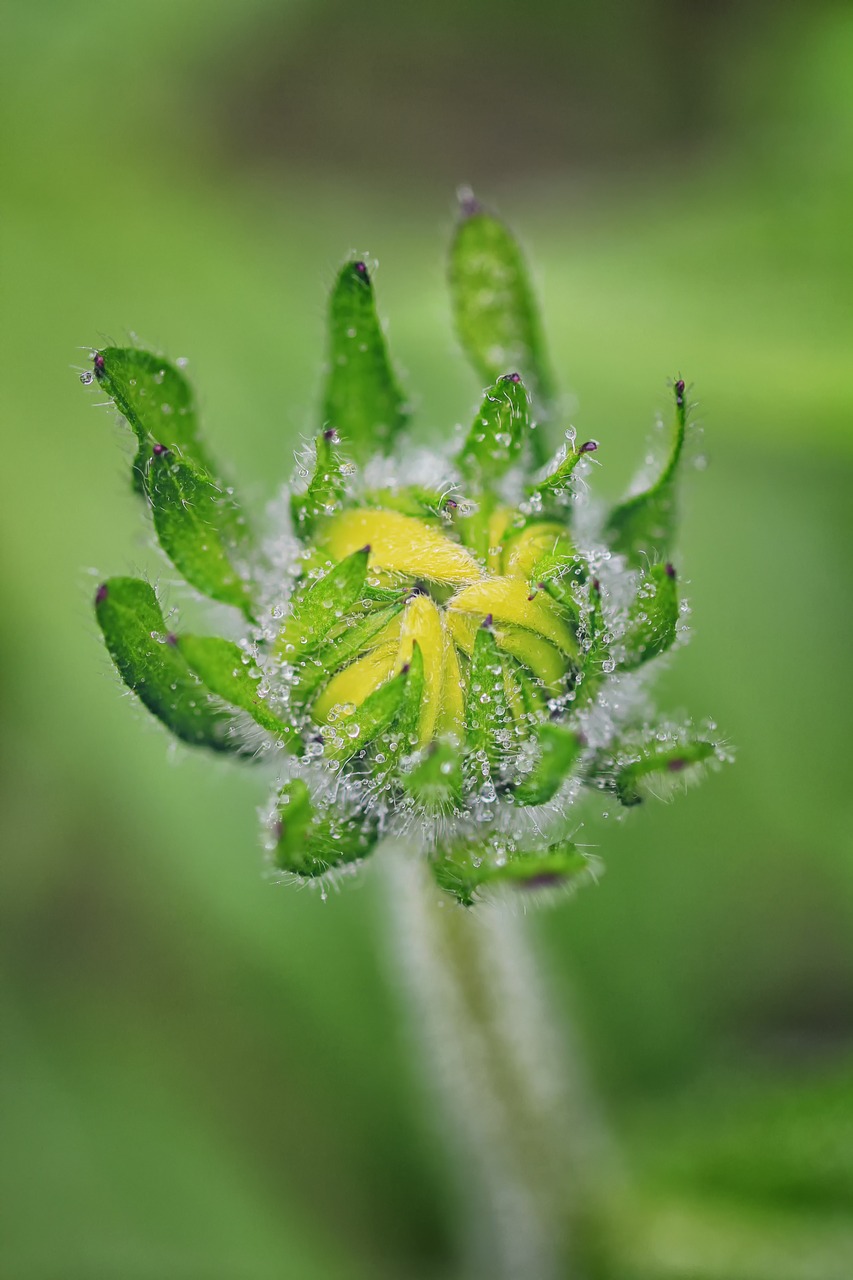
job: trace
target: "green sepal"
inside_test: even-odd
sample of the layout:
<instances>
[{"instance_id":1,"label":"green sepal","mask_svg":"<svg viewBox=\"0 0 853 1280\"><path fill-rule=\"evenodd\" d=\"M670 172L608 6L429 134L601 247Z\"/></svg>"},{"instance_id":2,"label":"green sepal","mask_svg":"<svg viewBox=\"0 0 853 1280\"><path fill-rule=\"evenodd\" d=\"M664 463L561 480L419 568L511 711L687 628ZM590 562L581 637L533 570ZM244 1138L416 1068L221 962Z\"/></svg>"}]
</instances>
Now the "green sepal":
<instances>
[{"instance_id":1,"label":"green sepal","mask_svg":"<svg viewBox=\"0 0 853 1280\"><path fill-rule=\"evenodd\" d=\"M578 709L594 701L603 678L612 667L609 647L604 638L606 631L603 614L601 588L598 579L592 578L589 583L588 608L581 614L581 632L583 639L580 671L575 686L574 707Z\"/></svg>"},{"instance_id":2,"label":"green sepal","mask_svg":"<svg viewBox=\"0 0 853 1280\"><path fill-rule=\"evenodd\" d=\"M108 347L94 354L94 370L97 381L110 397L137 437L137 452L133 465L133 486L139 493L144 492L146 470L155 442L174 449L212 475L216 471L199 437L198 417L191 385L177 368L163 358L141 349Z\"/></svg>"},{"instance_id":3,"label":"green sepal","mask_svg":"<svg viewBox=\"0 0 853 1280\"><path fill-rule=\"evenodd\" d=\"M253 749L233 736L234 721L218 701L214 699L173 644L154 590L144 581L128 577L110 578L98 588L95 600L96 615L108 650L124 683L175 736L187 743L223 752L250 755Z\"/></svg>"},{"instance_id":4,"label":"green sepal","mask_svg":"<svg viewBox=\"0 0 853 1280\"><path fill-rule=\"evenodd\" d=\"M433 813L447 813L453 811L461 801L463 784L462 763L459 749L454 742L447 740L434 740L426 750L422 759L408 772L402 775L401 782L405 791L420 806Z\"/></svg>"},{"instance_id":5,"label":"green sepal","mask_svg":"<svg viewBox=\"0 0 853 1280\"><path fill-rule=\"evenodd\" d=\"M422 520L443 522L447 515L456 509L457 503L447 493L419 486L406 486L395 489L368 490L361 495L361 499L366 506L395 511Z\"/></svg>"},{"instance_id":6,"label":"green sepal","mask_svg":"<svg viewBox=\"0 0 853 1280\"><path fill-rule=\"evenodd\" d=\"M359 618L351 615L347 619L347 624L339 636L328 640L312 654L307 654L302 664L297 663L298 675L291 688L291 703L303 707L323 681L347 664L371 648L371 642L403 609L404 603L401 598L393 604L382 607Z\"/></svg>"},{"instance_id":7,"label":"green sepal","mask_svg":"<svg viewBox=\"0 0 853 1280\"><path fill-rule=\"evenodd\" d=\"M263 674L252 658L236 643L219 637L182 634L170 637L189 666L209 690L229 703L248 713L257 724L287 744L295 754L301 754L303 749L302 741L294 727L284 722L272 712L266 702L257 693Z\"/></svg>"},{"instance_id":8,"label":"green sepal","mask_svg":"<svg viewBox=\"0 0 853 1280\"><path fill-rule=\"evenodd\" d=\"M319 808L312 801L308 787L302 779L292 779L283 787L278 796L273 831L276 840L272 859L279 870L310 878L321 876L333 868L358 861L371 853L377 841L377 823L365 815L341 816L334 804Z\"/></svg>"},{"instance_id":9,"label":"green sepal","mask_svg":"<svg viewBox=\"0 0 853 1280\"><path fill-rule=\"evenodd\" d=\"M679 605L675 571L671 564L661 565L652 565L644 575L629 614L628 624L622 642L624 653L619 665L624 670L633 670L669 649L676 639Z\"/></svg>"},{"instance_id":10,"label":"green sepal","mask_svg":"<svg viewBox=\"0 0 853 1280\"><path fill-rule=\"evenodd\" d=\"M221 489L208 474L194 463L157 444L146 469L145 485L152 511L155 529L162 549L189 584L212 599L239 608L250 621L253 616L251 589L232 562L244 526L240 511L232 497Z\"/></svg>"},{"instance_id":11,"label":"green sepal","mask_svg":"<svg viewBox=\"0 0 853 1280\"><path fill-rule=\"evenodd\" d=\"M529 403L527 393L518 373L502 374L486 392L481 405L459 453L458 464L463 477L476 485L488 487L502 476L519 456L529 433Z\"/></svg>"},{"instance_id":12,"label":"green sepal","mask_svg":"<svg viewBox=\"0 0 853 1280\"><path fill-rule=\"evenodd\" d=\"M348 465L347 461L335 447L338 438L336 430L326 429L316 437L314 468L305 493L291 495L291 513L296 533L301 537L310 536L319 520L334 514L340 507L346 488L345 472Z\"/></svg>"},{"instance_id":13,"label":"green sepal","mask_svg":"<svg viewBox=\"0 0 853 1280\"><path fill-rule=\"evenodd\" d=\"M696 768L717 755L717 746L708 740L695 738L679 741L660 741L655 737L635 750L622 751L609 763L605 762L600 769L603 774L610 773L609 787L624 806L633 806L661 791L663 799L676 785L689 781Z\"/></svg>"},{"instance_id":14,"label":"green sepal","mask_svg":"<svg viewBox=\"0 0 853 1280\"><path fill-rule=\"evenodd\" d=\"M400 747L404 753L416 745L421 708L423 698L425 677L423 655L420 645L414 640L410 660L401 673L406 676L401 704L399 709L397 725L401 740Z\"/></svg>"},{"instance_id":15,"label":"green sepal","mask_svg":"<svg viewBox=\"0 0 853 1280\"><path fill-rule=\"evenodd\" d=\"M492 771L499 766L506 753L506 748L500 732L505 736L509 713L506 701L503 658L491 625L487 620L477 631L469 669L468 686L466 693L466 724L469 753L467 760L469 771L479 777L482 771L480 766L484 757ZM503 707L505 716L499 719L499 713Z\"/></svg>"},{"instance_id":16,"label":"green sepal","mask_svg":"<svg viewBox=\"0 0 853 1280\"><path fill-rule=\"evenodd\" d=\"M378 452L388 452L407 419L404 397L392 367L382 329L376 311L372 283L364 262L350 261L340 270L330 298L329 311L329 367L322 408L324 427L337 430L347 451L360 463Z\"/></svg>"},{"instance_id":17,"label":"green sepal","mask_svg":"<svg viewBox=\"0 0 853 1280\"><path fill-rule=\"evenodd\" d=\"M430 864L439 887L455 896L463 906L474 906L481 889L506 884L532 889L564 887L589 871L589 860L571 842L556 843L538 851L509 851L496 842L489 846L473 842L454 849L438 851Z\"/></svg>"},{"instance_id":18,"label":"green sepal","mask_svg":"<svg viewBox=\"0 0 853 1280\"><path fill-rule=\"evenodd\" d=\"M365 586L370 548L364 547L339 562L326 574L312 583L297 599L289 616L285 619L276 643L279 651L287 657L294 652L297 662L300 656L313 652L345 614L349 612L361 597Z\"/></svg>"},{"instance_id":19,"label":"green sepal","mask_svg":"<svg viewBox=\"0 0 853 1280\"><path fill-rule=\"evenodd\" d=\"M528 668L516 660L512 669L513 675L519 686L524 706L524 710L529 722L538 721L545 712L547 699L546 693L541 684L537 679L532 678Z\"/></svg>"},{"instance_id":20,"label":"green sepal","mask_svg":"<svg viewBox=\"0 0 853 1280\"><path fill-rule=\"evenodd\" d=\"M530 576L531 586L543 588L560 607L569 614L573 622L577 627L580 617L578 600L572 589L573 584L582 584L586 579L587 571L584 562L577 560L573 554L546 553L534 565Z\"/></svg>"},{"instance_id":21,"label":"green sepal","mask_svg":"<svg viewBox=\"0 0 853 1280\"><path fill-rule=\"evenodd\" d=\"M403 681L401 699L387 724L390 730L388 743L382 746L383 760L373 759L371 776L374 786L396 773L401 758L411 752L417 744L418 725L424 689L424 666L421 648L415 640L413 644L411 660L394 679ZM376 697L383 692L381 686L371 697ZM351 724L359 712L346 723ZM377 732L382 733L383 725Z\"/></svg>"},{"instance_id":22,"label":"green sepal","mask_svg":"<svg viewBox=\"0 0 853 1280\"><path fill-rule=\"evenodd\" d=\"M573 769L583 748L582 740L576 733L562 725L546 722L538 725L531 734L531 743L537 750L537 757L533 768L515 788L514 792L517 805L537 806L545 803L553 798Z\"/></svg>"},{"instance_id":23,"label":"green sepal","mask_svg":"<svg viewBox=\"0 0 853 1280\"><path fill-rule=\"evenodd\" d=\"M530 391L536 412L543 413L553 398L553 387L536 304L526 265L518 244L508 227L466 196L451 248L449 270L452 305L457 334L463 350L483 382L493 382L505 371L517 368ZM535 458L544 462L546 446L541 429L531 433Z\"/></svg>"},{"instance_id":24,"label":"green sepal","mask_svg":"<svg viewBox=\"0 0 853 1280\"><path fill-rule=\"evenodd\" d=\"M561 498L569 492L573 475L582 458L598 448L597 441L589 440L578 446L573 442L562 448L548 466L545 477L528 487L529 495L544 498Z\"/></svg>"},{"instance_id":25,"label":"green sepal","mask_svg":"<svg viewBox=\"0 0 853 1280\"><path fill-rule=\"evenodd\" d=\"M397 720L403 707L409 678L409 669L405 667L399 673L382 684L369 695L350 717L335 726L335 741L330 734L325 739L325 758L343 763L356 753L368 746ZM359 730L356 734L347 733L353 729Z\"/></svg>"},{"instance_id":26,"label":"green sepal","mask_svg":"<svg viewBox=\"0 0 853 1280\"><path fill-rule=\"evenodd\" d=\"M675 417L670 451L660 474L653 484L643 491L630 497L615 507L610 516L607 527L608 540L613 550L624 555L631 566L640 567L649 560L667 559L671 553L675 534L677 486L678 472L686 435L687 415L686 393L683 380L679 379L675 384Z\"/></svg>"}]
</instances>

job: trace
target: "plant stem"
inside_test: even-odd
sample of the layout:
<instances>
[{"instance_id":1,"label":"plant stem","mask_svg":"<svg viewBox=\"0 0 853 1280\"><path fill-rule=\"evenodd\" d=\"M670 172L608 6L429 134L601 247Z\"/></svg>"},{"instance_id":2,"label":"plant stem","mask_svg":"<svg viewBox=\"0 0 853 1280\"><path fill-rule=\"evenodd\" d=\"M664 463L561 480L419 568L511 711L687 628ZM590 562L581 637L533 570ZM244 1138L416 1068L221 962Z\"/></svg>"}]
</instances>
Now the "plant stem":
<instances>
[{"instance_id":1,"label":"plant stem","mask_svg":"<svg viewBox=\"0 0 853 1280\"><path fill-rule=\"evenodd\" d=\"M401 985L429 1085L433 1088L463 1175L460 1184L470 1251L469 1274L497 1280L550 1280L579 1275L568 1262L575 1230L607 1158L609 1145L586 1096L560 1020L552 1012L529 942L523 913L507 904L483 904L472 910L460 907L437 888L423 859L407 848L384 849L395 975Z\"/></svg>"}]
</instances>

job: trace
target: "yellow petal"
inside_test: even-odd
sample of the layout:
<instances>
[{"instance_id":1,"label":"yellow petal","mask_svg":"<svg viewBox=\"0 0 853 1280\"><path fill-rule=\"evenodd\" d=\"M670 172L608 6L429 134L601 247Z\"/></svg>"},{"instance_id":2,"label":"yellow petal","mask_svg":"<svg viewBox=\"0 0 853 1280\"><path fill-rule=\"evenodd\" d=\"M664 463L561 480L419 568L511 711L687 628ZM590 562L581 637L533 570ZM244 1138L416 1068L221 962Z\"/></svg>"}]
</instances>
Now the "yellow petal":
<instances>
[{"instance_id":1,"label":"yellow petal","mask_svg":"<svg viewBox=\"0 0 853 1280\"><path fill-rule=\"evenodd\" d=\"M457 646L468 655L472 654L477 631L481 623L481 619L475 615L448 610L445 615L445 622L449 632Z\"/></svg>"},{"instance_id":2,"label":"yellow petal","mask_svg":"<svg viewBox=\"0 0 853 1280\"><path fill-rule=\"evenodd\" d=\"M565 529L559 524L552 522L542 522L529 526L509 539L504 547L502 560L504 571L507 575L529 579L535 565L544 554L568 550L569 544Z\"/></svg>"},{"instance_id":3,"label":"yellow petal","mask_svg":"<svg viewBox=\"0 0 853 1280\"><path fill-rule=\"evenodd\" d=\"M350 705L357 707L385 680L393 673L399 650L399 643L393 640L364 655L334 675L316 699L312 707L312 716L319 724L327 721L333 708Z\"/></svg>"},{"instance_id":4,"label":"yellow petal","mask_svg":"<svg viewBox=\"0 0 853 1280\"><path fill-rule=\"evenodd\" d=\"M418 745L422 747L427 745L435 735L435 728L441 707L445 653L445 635L440 612L432 600L425 595L417 595L407 605L404 614L396 670L411 660L413 645L416 640L422 652L424 668L424 689L420 708L418 728Z\"/></svg>"},{"instance_id":5,"label":"yellow petal","mask_svg":"<svg viewBox=\"0 0 853 1280\"><path fill-rule=\"evenodd\" d=\"M525 665L551 692L556 692L566 672L566 662L564 656L548 641L534 633L513 628L506 628L495 632L497 645Z\"/></svg>"},{"instance_id":6,"label":"yellow petal","mask_svg":"<svg viewBox=\"0 0 853 1280\"><path fill-rule=\"evenodd\" d=\"M491 614L496 623L505 623L535 632L549 640L565 653L573 656L577 655L577 645L573 634L545 592L533 592L532 597L528 584L521 578L500 577L482 580L463 589L448 604L448 615L469 614L481 619Z\"/></svg>"},{"instance_id":7,"label":"yellow petal","mask_svg":"<svg viewBox=\"0 0 853 1280\"><path fill-rule=\"evenodd\" d=\"M486 560L488 570L492 573L499 574L501 570L503 551L501 544L513 518L516 513L510 508L501 507L493 511L489 518L488 525L488 539L489 545Z\"/></svg>"},{"instance_id":8,"label":"yellow petal","mask_svg":"<svg viewBox=\"0 0 853 1280\"><path fill-rule=\"evenodd\" d=\"M445 649L441 708L436 728L438 733L453 733L461 739L464 733L465 713L463 679L453 637L449 629L445 629Z\"/></svg>"},{"instance_id":9,"label":"yellow petal","mask_svg":"<svg viewBox=\"0 0 853 1280\"><path fill-rule=\"evenodd\" d=\"M333 559L340 560L367 545L371 547L368 568L456 586L474 582L481 577L482 571L468 551L441 533L417 519L394 511L376 510L355 510L345 512L329 523L324 543Z\"/></svg>"}]
</instances>

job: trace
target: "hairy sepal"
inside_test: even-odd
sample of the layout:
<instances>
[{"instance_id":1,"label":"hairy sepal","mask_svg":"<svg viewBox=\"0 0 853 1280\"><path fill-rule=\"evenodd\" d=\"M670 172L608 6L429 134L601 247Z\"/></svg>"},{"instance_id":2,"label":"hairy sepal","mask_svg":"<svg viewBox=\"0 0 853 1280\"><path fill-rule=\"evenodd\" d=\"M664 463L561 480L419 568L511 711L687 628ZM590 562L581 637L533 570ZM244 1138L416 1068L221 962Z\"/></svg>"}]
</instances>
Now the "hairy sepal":
<instances>
[{"instance_id":1,"label":"hairy sepal","mask_svg":"<svg viewBox=\"0 0 853 1280\"><path fill-rule=\"evenodd\" d=\"M107 648L124 683L177 738L193 746L203 746L215 751L246 755L252 752L236 733L237 723L194 673L175 644L168 630L154 590L146 581L128 577L114 577L99 586L95 602L96 615Z\"/></svg>"}]
</instances>

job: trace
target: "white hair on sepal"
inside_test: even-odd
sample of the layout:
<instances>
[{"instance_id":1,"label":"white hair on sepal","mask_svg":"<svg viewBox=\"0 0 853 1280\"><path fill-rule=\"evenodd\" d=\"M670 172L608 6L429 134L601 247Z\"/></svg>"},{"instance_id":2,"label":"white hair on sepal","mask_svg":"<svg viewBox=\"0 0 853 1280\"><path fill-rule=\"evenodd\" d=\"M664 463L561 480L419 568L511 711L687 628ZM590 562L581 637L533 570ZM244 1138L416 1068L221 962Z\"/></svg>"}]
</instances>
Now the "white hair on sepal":
<instances>
[{"instance_id":1,"label":"white hair on sepal","mask_svg":"<svg viewBox=\"0 0 853 1280\"><path fill-rule=\"evenodd\" d=\"M530 881L504 882L483 885L477 891L477 909L486 911L493 910L508 911L513 915L524 915L533 910L553 908L574 897L580 889L590 884L597 884L605 869L604 861L595 854L585 854L578 845L578 851L584 854L586 865L567 876L545 874Z\"/></svg>"},{"instance_id":2,"label":"white hair on sepal","mask_svg":"<svg viewBox=\"0 0 853 1280\"><path fill-rule=\"evenodd\" d=\"M448 447L445 442L442 446L428 446L414 443L405 452L397 451L389 455L374 454L360 472L355 488L357 494L367 491L387 489L395 490L415 483L422 488L452 492L458 487L458 476Z\"/></svg>"}]
</instances>

